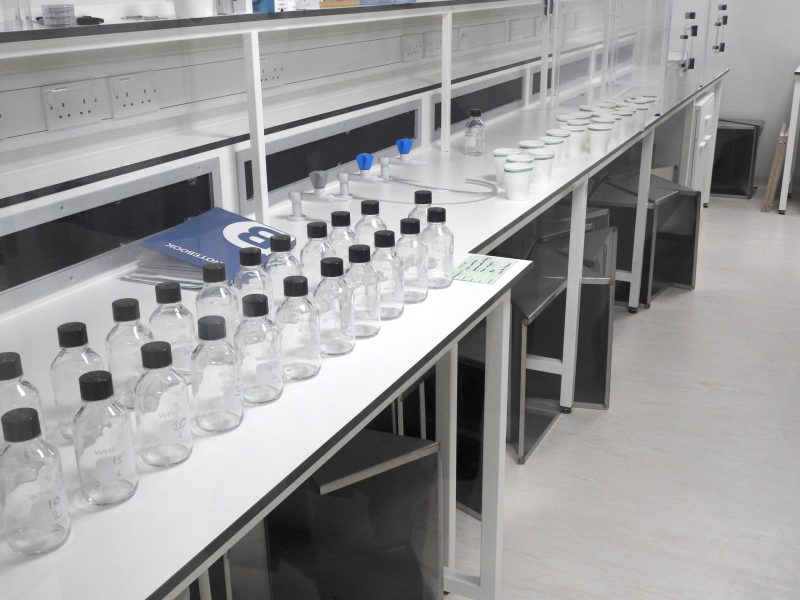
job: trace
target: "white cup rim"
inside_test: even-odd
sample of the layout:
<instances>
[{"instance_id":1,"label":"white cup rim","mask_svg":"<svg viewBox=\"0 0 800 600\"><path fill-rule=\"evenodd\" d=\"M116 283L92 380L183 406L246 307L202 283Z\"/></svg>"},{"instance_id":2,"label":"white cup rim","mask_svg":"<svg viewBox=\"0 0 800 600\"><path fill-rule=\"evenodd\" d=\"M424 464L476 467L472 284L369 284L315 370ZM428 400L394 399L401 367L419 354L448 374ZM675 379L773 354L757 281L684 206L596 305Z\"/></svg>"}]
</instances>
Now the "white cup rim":
<instances>
[{"instance_id":1,"label":"white cup rim","mask_svg":"<svg viewBox=\"0 0 800 600\"><path fill-rule=\"evenodd\" d=\"M542 149L534 151L532 155L535 160L545 160L554 159L555 155L553 151Z\"/></svg>"},{"instance_id":2,"label":"white cup rim","mask_svg":"<svg viewBox=\"0 0 800 600\"><path fill-rule=\"evenodd\" d=\"M532 170L532 165L527 163L506 163L504 166L504 172L509 173L524 172Z\"/></svg>"},{"instance_id":3,"label":"white cup rim","mask_svg":"<svg viewBox=\"0 0 800 600\"><path fill-rule=\"evenodd\" d=\"M546 132L547 136L551 137L555 137L566 138L570 137L570 133L567 129L558 128L556 129L548 129Z\"/></svg>"},{"instance_id":4,"label":"white cup rim","mask_svg":"<svg viewBox=\"0 0 800 600\"><path fill-rule=\"evenodd\" d=\"M598 123L589 126L589 130L594 131L609 131L613 128L609 125L607 125Z\"/></svg>"},{"instance_id":5,"label":"white cup rim","mask_svg":"<svg viewBox=\"0 0 800 600\"><path fill-rule=\"evenodd\" d=\"M517 154L506 157L506 164L511 163L527 164L533 162L533 157L529 154Z\"/></svg>"},{"instance_id":6,"label":"white cup rim","mask_svg":"<svg viewBox=\"0 0 800 600\"><path fill-rule=\"evenodd\" d=\"M517 148L513 148L507 147L509 148L498 148L493 150L493 155L496 157L501 157L513 155L519 153Z\"/></svg>"},{"instance_id":7,"label":"white cup rim","mask_svg":"<svg viewBox=\"0 0 800 600\"><path fill-rule=\"evenodd\" d=\"M529 149L541 148L545 143L539 140L534 140L522 140L518 142L518 147L523 148Z\"/></svg>"},{"instance_id":8,"label":"white cup rim","mask_svg":"<svg viewBox=\"0 0 800 600\"><path fill-rule=\"evenodd\" d=\"M558 145L564 143L564 138L562 138L551 136L544 136L540 139L547 145Z\"/></svg>"}]
</instances>

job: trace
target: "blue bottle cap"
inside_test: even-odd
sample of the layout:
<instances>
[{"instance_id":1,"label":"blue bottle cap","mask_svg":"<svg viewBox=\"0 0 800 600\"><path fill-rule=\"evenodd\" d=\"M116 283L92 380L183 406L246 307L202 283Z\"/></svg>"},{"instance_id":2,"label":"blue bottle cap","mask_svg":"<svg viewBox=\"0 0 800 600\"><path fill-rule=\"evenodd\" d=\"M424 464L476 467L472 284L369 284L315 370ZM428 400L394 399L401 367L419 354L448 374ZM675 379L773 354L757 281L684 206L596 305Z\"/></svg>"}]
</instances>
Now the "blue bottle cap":
<instances>
[{"instance_id":1,"label":"blue bottle cap","mask_svg":"<svg viewBox=\"0 0 800 600\"><path fill-rule=\"evenodd\" d=\"M374 158L372 154L366 153L361 153L356 156L356 160L360 170L369 170L372 166Z\"/></svg>"},{"instance_id":2,"label":"blue bottle cap","mask_svg":"<svg viewBox=\"0 0 800 600\"><path fill-rule=\"evenodd\" d=\"M413 139L409 138L404 138L396 140L396 146L398 150L401 155L405 155L409 154L412 148L413 144Z\"/></svg>"}]
</instances>

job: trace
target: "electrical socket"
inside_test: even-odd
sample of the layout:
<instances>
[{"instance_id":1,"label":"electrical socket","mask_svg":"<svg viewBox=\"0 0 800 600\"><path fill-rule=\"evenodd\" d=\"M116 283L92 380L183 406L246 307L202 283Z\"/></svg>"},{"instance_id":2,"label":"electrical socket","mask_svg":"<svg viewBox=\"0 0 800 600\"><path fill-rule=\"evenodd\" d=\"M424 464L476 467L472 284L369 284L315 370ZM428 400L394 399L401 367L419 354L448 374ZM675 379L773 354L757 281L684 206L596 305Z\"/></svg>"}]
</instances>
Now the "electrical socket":
<instances>
[{"instance_id":1,"label":"electrical socket","mask_svg":"<svg viewBox=\"0 0 800 600\"><path fill-rule=\"evenodd\" d=\"M404 62L422 59L424 56L424 38L423 34L410 34L402 36L402 59Z\"/></svg>"},{"instance_id":2,"label":"electrical socket","mask_svg":"<svg viewBox=\"0 0 800 600\"><path fill-rule=\"evenodd\" d=\"M96 79L42 87L41 89L47 129L51 131L94 123L103 119L108 109L108 85L106 79Z\"/></svg>"},{"instance_id":3,"label":"electrical socket","mask_svg":"<svg viewBox=\"0 0 800 600\"><path fill-rule=\"evenodd\" d=\"M424 33L424 56L427 58L440 56L442 47L442 34L440 30L438 31L432 31Z\"/></svg>"},{"instance_id":4,"label":"electrical socket","mask_svg":"<svg viewBox=\"0 0 800 600\"><path fill-rule=\"evenodd\" d=\"M284 84L286 76L286 56L282 53L277 53L260 57L261 71L261 82L262 88L276 87Z\"/></svg>"},{"instance_id":5,"label":"electrical socket","mask_svg":"<svg viewBox=\"0 0 800 600\"><path fill-rule=\"evenodd\" d=\"M150 71L114 77L110 78L111 104L112 117L118 118L154 112L160 110L160 102L154 82L154 73Z\"/></svg>"},{"instance_id":6,"label":"electrical socket","mask_svg":"<svg viewBox=\"0 0 800 600\"><path fill-rule=\"evenodd\" d=\"M535 31L535 22L533 18L527 18L523 19L510 20L509 35L509 40L514 41L534 37Z\"/></svg>"}]
</instances>

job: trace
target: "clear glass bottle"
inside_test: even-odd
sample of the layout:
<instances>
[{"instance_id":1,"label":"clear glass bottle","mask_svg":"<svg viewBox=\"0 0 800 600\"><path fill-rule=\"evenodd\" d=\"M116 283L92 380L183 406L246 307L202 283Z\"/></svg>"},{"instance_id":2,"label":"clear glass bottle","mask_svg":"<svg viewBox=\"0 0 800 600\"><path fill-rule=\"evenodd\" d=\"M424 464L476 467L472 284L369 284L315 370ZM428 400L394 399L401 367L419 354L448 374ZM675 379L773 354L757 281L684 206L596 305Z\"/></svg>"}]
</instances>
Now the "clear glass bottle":
<instances>
[{"instance_id":1,"label":"clear glass bottle","mask_svg":"<svg viewBox=\"0 0 800 600\"><path fill-rule=\"evenodd\" d=\"M270 300L273 307L279 307L284 300L283 282L286 277L302 275L302 267L300 261L291 254L291 236L284 234L275 234L270 239L270 245L271 253L263 267L272 282L272 291Z\"/></svg>"},{"instance_id":2,"label":"clear glass bottle","mask_svg":"<svg viewBox=\"0 0 800 600\"><path fill-rule=\"evenodd\" d=\"M162 282L155 286L156 301L158 305L150 317L149 322L154 339L170 343L173 361L172 366L180 375L188 380L191 372L191 354L196 344L196 339L194 318L191 312L182 302L181 286L176 282Z\"/></svg>"},{"instance_id":3,"label":"clear glass bottle","mask_svg":"<svg viewBox=\"0 0 800 600\"><path fill-rule=\"evenodd\" d=\"M133 496L138 486L133 430L129 412L116 401L111 372L99 370L86 373L79 377L79 387L83 403L74 419L74 443L81 493L86 501L94 505L110 505L122 502Z\"/></svg>"},{"instance_id":4,"label":"clear glass bottle","mask_svg":"<svg viewBox=\"0 0 800 600\"><path fill-rule=\"evenodd\" d=\"M395 251L401 261L403 273L403 281L404 303L409 304L419 303L426 299L428 290L427 275L427 251L425 246L419 238L420 227L419 220L412 218L401 219L401 236L395 247Z\"/></svg>"},{"instance_id":5,"label":"clear glass bottle","mask_svg":"<svg viewBox=\"0 0 800 600\"><path fill-rule=\"evenodd\" d=\"M22 379L23 373L20 355L15 352L2 352L0 356L0 415L12 409L26 407L35 409L42 418L40 424L44 427L41 399L39 392L33 385Z\"/></svg>"},{"instance_id":6,"label":"clear glass bottle","mask_svg":"<svg viewBox=\"0 0 800 600\"><path fill-rule=\"evenodd\" d=\"M321 260L321 268L322 280L313 297L313 303L319 314L321 354L327 356L338 356L350 353L355 345L355 318L353 300L353 292L349 285L344 281L344 268L342 259L338 257L327 257Z\"/></svg>"},{"instance_id":7,"label":"clear glass bottle","mask_svg":"<svg viewBox=\"0 0 800 600\"><path fill-rule=\"evenodd\" d=\"M438 289L445 288L451 285L452 281L454 242L454 236L445 224L446 218L446 209L442 207L432 207L428 213L428 227L421 233L420 238L427 248L427 273L428 285L430 289Z\"/></svg>"},{"instance_id":8,"label":"clear glass bottle","mask_svg":"<svg viewBox=\"0 0 800 600\"><path fill-rule=\"evenodd\" d=\"M372 251L374 248L374 235L376 231L384 230L388 229L386 225L379 215L379 202L375 200L363 200L361 203L361 211L362 217L356 224L354 230L358 243L368 245Z\"/></svg>"},{"instance_id":9,"label":"clear glass bottle","mask_svg":"<svg viewBox=\"0 0 800 600\"><path fill-rule=\"evenodd\" d=\"M13 552L25 555L39 555L60 547L68 538L71 528L65 484L58 449L43 441L38 413L35 408L25 407L8 410L0 418L5 445L0 451L0 504L3 508L3 528L5 540Z\"/></svg>"},{"instance_id":10,"label":"clear glass bottle","mask_svg":"<svg viewBox=\"0 0 800 600\"><path fill-rule=\"evenodd\" d=\"M230 287L235 295L239 319L242 319L242 299L246 296L252 294L263 294L267 296L270 305L274 305L273 298L272 281L266 271L262 269L262 253L260 248L252 247L239 249L239 257L240 269L233 279Z\"/></svg>"},{"instance_id":11,"label":"clear glass bottle","mask_svg":"<svg viewBox=\"0 0 800 600\"><path fill-rule=\"evenodd\" d=\"M349 247L357 242L356 235L350 227L351 222L350 213L346 211L335 211L331 213L332 227L329 239L334 248L335 255L343 260L345 271L349 265Z\"/></svg>"},{"instance_id":12,"label":"clear glass bottle","mask_svg":"<svg viewBox=\"0 0 800 600\"><path fill-rule=\"evenodd\" d=\"M135 397L134 392L135 385L143 371L141 366L140 349L143 344L153 340L152 333L140 320L140 310L138 300L131 298L123 298L113 301L112 306L113 319L115 323L106 338L106 345L109 369L115 379L118 400L123 407L129 410L133 410Z\"/></svg>"},{"instance_id":13,"label":"clear glass bottle","mask_svg":"<svg viewBox=\"0 0 800 600\"><path fill-rule=\"evenodd\" d=\"M355 337L360 339L373 337L379 333L381 325L380 315L381 309L379 287L379 276L372 268L370 264L370 247L363 244L355 244L349 248L350 267L345 274L345 281L353 291L353 300L355 319Z\"/></svg>"},{"instance_id":14,"label":"clear glass bottle","mask_svg":"<svg viewBox=\"0 0 800 600\"><path fill-rule=\"evenodd\" d=\"M280 358L280 333L268 315L269 306L267 297L262 294L252 294L243 297L243 318L235 334L235 345L239 362L240 387L243 401L252 404L259 404L277 400L281 396L283 389L283 374Z\"/></svg>"},{"instance_id":15,"label":"clear glass bottle","mask_svg":"<svg viewBox=\"0 0 800 600\"><path fill-rule=\"evenodd\" d=\"M284 293L286 300L277 309L275 322L280 331L281 343L281 356L284 378L288 380L304 380L316 376L321 367L320 330L319 316L316 309L307 298L308 290L307 278L301 276L289 276L284 281Z\"/></svg>"},{"instance_id":16,"label":"clear glass bottle","mask_svg":"<svg viewBox=\"0 0 800 600\"><path fill-rule=\"evenodd\" d=\"M404 310L403 291L403 275L402 264L394 249L395 243L395 235L392 230L375 231L374 238L375 250L372 255L371 263L372 267L379 275L380 317L382 321L392 320L401 316Z\"/></svg>"},{"instance_id":17,"label":"clear glass bottle","mask_svg":"<svg viewBox=\"0 0 800 600\"><path fill-rule=\"evenodd\" d=\"M234 293L227 283L225 263L210 263L203 266L203 276L204 286L198 293L196 299L196 311L198 319L207 316L215 315L224 317L228 334L228 341L232 343L235 330L239 320L239 314Z\"/></svg>"},{"instance_id":18,"label":"clear glass bottle","mask_svg":"<svg viewBox=\"0 0 800 600\"><path fill-rule=\"evenodd\" d=\"M138 381L136 387L136 436L139 455L145 464L157 467L166 467L179 464L188 459L193 449L193 440L191 430L191 409L186 380L174 368L170 343L163 341L154 341L141 347L141 359L145 372Z\"/></svg>"},{"instance_id":19,"label":"clear glass bottle","mask_svg":"<svg viewBox=\"0 0 800 600\"><path fill-rule=\"evenodd\" d=\"M334 256L335 250L332 244L328 239L327 226L326 222L316 221L307 224L307 229L308 241L301 251L301 260L303 275L307 278L309 287L309 292L313 294L317 288L321 280L320 264L323 258ZM271 304L274 312L275 305Z\"/></svg>"},{"instance_id":20,"label":"clear glass bottle","mask_svg":"<svg viewBox=\"0 0 800 600\"><path fill-rule=\"evenodd\" d=\"M485 125L481 117L482 113L477 109L470 109L470 118L466 121L464 142L465 146L465 154L475 156L479 156L484 153L485 137Z\"/></svg>"},{"instance_id":21,"label":"clear glass bottle","mask_svg":"<svg viewBox=\"0 0 800 600\"><path fill-rule=\"evenodd\" d=\"M198 330L199 344L192 354L192 386L194 401L194 421L201 430L213 433L222 433L237 428L243 419L243 408L239 386L238 363L236 350L226 341L226 323L223 317L216 315L208 315L198 319Z\"/></svg>"},{"instance_id":22,"label":"clear glass bottle","mask_svg":"<svg viewBox=\"0 0 800 600\"><path fill-rule=\"evenodd\" d=\"M416 190L414 196L414 202L415 206L409 214L408 218L415 218L419 220L421 230L424 230L427 225L427 212L432 204L432 192L428 190Z\"/></svg>"},{"instance_id":23,"label":"clear glass bottle","mask_svg":"<svg viewBox=\"0 0 800 600\"><path fill-rule=\"evenodd\" d=\"M57 329L58 341L60 350L51 364L50 370L55 402L57 407L59 426L59 431L66 440L72 440L73 419L81 406L81 399L77 383L79 376L86 372L105 369L101 357L88 346L88 338L86 324L78 322L71 322L60 325Z\"/></svg>"}]
</instances>

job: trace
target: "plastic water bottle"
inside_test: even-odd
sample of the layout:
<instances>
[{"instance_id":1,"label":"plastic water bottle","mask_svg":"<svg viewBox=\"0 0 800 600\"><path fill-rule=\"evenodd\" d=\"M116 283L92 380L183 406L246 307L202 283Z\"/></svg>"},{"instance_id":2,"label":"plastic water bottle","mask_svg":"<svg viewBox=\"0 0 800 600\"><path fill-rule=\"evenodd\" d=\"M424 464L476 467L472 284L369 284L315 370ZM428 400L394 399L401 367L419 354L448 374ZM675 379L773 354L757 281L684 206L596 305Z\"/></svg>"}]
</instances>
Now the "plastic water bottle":
<instances>
[{"instance_id":1,"label":"plastic water bottle","mask_svg":"<svg viewBox=\"0 0 800 600\"><path fill-rule=\"evenodd\" d=\"M388 228L379 215L379 202L375 200L363 200L361 203L361 211L362 217L355 226L354 230L358 243L368 245L372 251L374 248L374 235L376 231L384 230Z\"/></svg>"},{"instance_id":2,"label":"plastic water bottle","mask_svg":"<svg viewBox=\"0 0 800 600\"><path fill-rule=\"evenodd\" d=\"M485 142L485 125L481 117L481 111L477 109L471 109L470 113L470 117L467 121L465 129L465 136L464 140L465 146L465 154L475 156L483 155Z\"/></svg>"},{"instance_id":3,"label":"plastic water bottle","mask_svg":"<svg viewBox=\"0 0 800 600\"><path fill-rule=\"evenodd\" d=\"M414 194L414 202L415 206L409 214L408 218L415 218L419 220L421 230L424 230L427 225L427 213L432 203L432 192L428 190L417 190Z\"/></svg>"},{"instance_id":4,"label":"plastic water bottle","mask_svg":"<svg viewBox=\"0 0 800 600\"><path fill-rule=\"evenodd\" d=\"M307 224L307 229L308 241L301 251L300 255L302 267L303 275L307 278L309 287L309 293L314 293L321 280L320 264L323 258L330 257L335 255L335 250L332 244L328 239L327 225L325 222L315 221ZM274 313L275 305L271 304Z\"/></svg>"},{"instance_id":5,"label":"plastic water bottle","mask_svg":"<svg viewBox=\"0 0 800 600\"><path fill-rule=\"evenodd\" d=\"M74 418L74 445L80 483L81 493L87 502L97 505L117 504L133 496L138 486L133 432L130 415L115 399L111 372L105 371L93 371L80 376L79 385L83 405Z\"/></svg>"},{"instance_id":6,"label":"plastic water bottle","mask_svg":"<svg viewBox=\"0 0 800 600\"><path fill-rule=\"evenodd\" d=\"M196 297L196 311L198 319L207 316L215 315L223 317L226 323L226 328L231 343L239 318L239 314L236 304L236 298L232 290L228 285L226 275L226 268L224 263L210 263L203 266L203 277L204 285Z\"/></svg>"},{"instance_id":7,"label":"plastic water bottle","mask_svg":"<svg viewBox=\"0 0 800 600\"><path fill-rule=\"evenodd\" d=\"M253 294L243 297L243 319L235 334L235 345L239 362L239 373L242 398L245 402L256 404L269 402L279 399L283 390L283 375L280 358L280 333L268 315L268 298L262 294Z\"/></svg>"},{"instance_id":8,"label":"plastic water bottle","mask_svg":"<svg viewBox=\"0 0 800 600\"><path fill-rule=\"evenodd\" d=\"M419 235L427 250L428 260L427 274L428 286L432 289L440 289L450 286L452 282L454 244L454 236L445 224L446 218L446 209L442 207L432 207L428 212L428 227Z\"/></svg>"},{"instance_id":9,"label":"plastic water bottle","mask_svg":"<svg viewBox=\"0 0 800 600\"><path fill-rule=\"evenodd\" d=\"M141 364L140 349L142 345L153 340L152 332L140 321L140 310L138 300L131 298L123 298L113 301L112 306L112 312L115 323L106 338L106 345L109 367L115 381L118 400L123 407L129 410L133 410L135 401L134 386L143 372Z\"/></svg>"},{"instance_id":10,"label":"plastic water bottle","mask_svg":"<svg viewBox=\"0 0 800 600\"><path fill-rule=\"evenodd\" d=\"M291 254L291 239L289 235L283 234L275 234L270 239L271 254L263 268L272 282L271 302L273 307L280 306L284 300L283 283L285 277L301 275L302 269L300 261Z\"/></svg>"},{"instance_id":11,"label":"plastic water bottle","mask_svg":"<svg viewBox=\"0 0 800 600\"><path fill-rule=\"evenodd\" d=\"M395 235L393 231L385 230L375 232L374 238L375 250L372 255L371 263L372 267L379 275L380 317L382 321L392 320L401 316L404 310L403 291L403 275L401 259L397 255L394 248L395 244Z\"/></svg>"},{"instance_id":12,"label":"plastic water bottle","mask_svg":"<svg viewBox=\"0 0 800 600\"><path fill-rule=\"evenodd\" d=\"M181 286L176 282L163 282L156 285L155 292L158 305L150 317L149 323L154 339L164 341L170 344L172 356L172 367L182 376L188 380L191 372L191 354L196 344L195 326L193 314L182 302Z\"/></svg>"},{"instance_id":13,"label":"plastic water bottle","mask_svg":"<svg viewBox=\"0 0 800 600\"><path fill-rule=\"evenodd\" d=\"M78 322L71 322L60 325L57 329L58 340L60 351L52 362L50 370L59 423L59 431L66 440L72 440L73 419L81 406L81 401L78 384L79 376L87 372L104 369L101 357L88 346L88 338L86 324Z\"/></svg>"},{"instance_id":14,"label":"plastic water bottle","mask_svg":"<svg viewBox=\"0 0 800 600\"><path fill-rule=\"evenodd\" d=\"M395 250L401 261L403 277L404 304L420 303L426 299L428 290L427 275L427 251L425 246L419 238L420 227L419 220L412 218L401 219L401 236L396 245Z\"/></svg>"},{"instance_id":15,"label":"plastic water bottle","mask_svg":"<svg viewBox=\"0 0 800 600\"><path fill-rule=\"evenodd\" d=\"M381 307L378 285L380 278L370 265L370 247L363 244L356 244L349 248L350 267L345 274L345 281L353 291L353 299L355 319L355 332L356 338L368 338L373 337L379 333L381 325L380 316Z\"/></svg>"},{"instance_id":16,"label":"plastic water bottle","mask_svg":"<svg viewBox=\"0 0 800 600\"><path fill-rule=\"evenodd\" d=\"M321 260L321 268L322 280L313 297L313 303L319 314L320 325L321 353L326 356L338 356L347 354L352 351L355 345L355 317L353 303L353 291L344 280L344 271L342 258L337 257L327 257Z\"/></svg>"},{"instance_id":17,"label":"plastic water bottle","mask_svg":"<svg viewBox=\"0 0 800 600\"><path fill-rule=\"evenodd\" d=\"M330 234L330 241L334 247L335 255L343 260L346 271L349 265L349 247L357 242L356 235L350 227L351 222L350 213L346 211L335 211L331 213L332 226L332 230Z\"/></svg>"},{"instance_id":18,"label":"plastic water bottle","mask_svg":"<svg viewBox=\"0 0 800 600\"><path fill-rule=\"evenodd\" d=\"M235 295L239 318L242 319L242 299L249 294L265 294L272 306L272 282L268 274L262 268L262 253L260 249L255 247L247 247L239 250L239 257L240 269L233 279L230 287Z\"/></svg>"},{"instance_id":19,"label":"plastic water bottle","mask_svg":"<svg viewBox=\"0 0 800 600\"><path fill-rule=\"evenodd\" d=\"M71 525L59 451L43 440L38 413L34 408L26 407L13 409L4 413L0 419L5 446L0 451L0 504L3 508L4 538L13 552L25 555L40 555L62 546L69 536Z\"/></svg>"},{"instance_id":20,"label":"plastic water bottle","mask_svg":"<svg viewBox=\"0 0 800 600\"><path fill-rule=\"evenodd\" d=\"M318 312L307 297L308 289L307 279L302 276L289 276L284 281L284 294L287 298L276 311L275 322L280 330L281 346L281 356L284 378L288 380L305 380L317 375L321 367L320 328Z\"/></svg>"},{"instance_id":21,"label":"plastic water bottle","mask_svg":"<svg viewBox=\"0 0 800 600\"><path fill-rule=\"evenodd\" d=\"M224 318L218 315L208 315L198 319L198 335L200 342L192 356L192 386L195 412L194 421L200 429L212 433L223 433L238 427L244 416L239 386L237 351L226 340L226 323Z\"/></svg>"},{"instance_id":22,"label":"plastic water bottle","mask_svg":"<svg viewBox=\"0 0 800 600\"><path fill-rule=\"evenodd\" d=\"M192 452L193 444L191 429L191 411L186 380L174 368L170 344L164 341L154 341L141 347L141 358L145 372L136 384L136 429L137 445L140 457L146 464L157 467L166 467L178 464L188 459Z\"/></svg>"}]
</instances>

